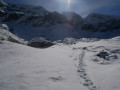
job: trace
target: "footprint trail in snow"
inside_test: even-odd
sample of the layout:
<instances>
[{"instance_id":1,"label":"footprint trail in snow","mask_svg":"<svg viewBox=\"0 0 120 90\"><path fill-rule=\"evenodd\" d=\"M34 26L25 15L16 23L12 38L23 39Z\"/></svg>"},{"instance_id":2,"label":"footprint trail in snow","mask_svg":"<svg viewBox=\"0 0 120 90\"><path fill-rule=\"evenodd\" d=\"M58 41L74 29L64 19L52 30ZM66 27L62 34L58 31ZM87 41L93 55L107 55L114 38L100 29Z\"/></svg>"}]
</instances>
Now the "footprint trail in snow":
<instances>
[{"instance_id":1,"label":"footprint trail in snow","mask_svg":"<svg viewBox=\"0 0 120 90\"><path fill-rule=\"evenodd\" d=\"M82 50L81 53L81 55L80 53L78 58L79 62L78 69L77 71L80 78L80 83L84 85L83 86L87 87L89 90L100 90L100 89L96 87L98 86L95 86L93 82L88 75L86 69L87 66L84 62L85 50L81 49L82 48L77 49L73 48L78 51L78 50ZM75 57L75 59L76 59L76 58Z\"/></svg>"}]
</instances>

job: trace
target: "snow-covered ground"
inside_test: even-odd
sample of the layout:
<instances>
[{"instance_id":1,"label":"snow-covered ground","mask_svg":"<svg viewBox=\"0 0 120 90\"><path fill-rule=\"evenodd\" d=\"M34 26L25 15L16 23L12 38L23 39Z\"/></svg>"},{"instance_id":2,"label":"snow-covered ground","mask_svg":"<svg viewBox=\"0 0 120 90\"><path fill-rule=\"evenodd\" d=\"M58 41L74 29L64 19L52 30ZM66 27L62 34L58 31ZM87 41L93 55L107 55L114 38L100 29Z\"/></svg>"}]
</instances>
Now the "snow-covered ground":
<instances>
[{"instance_id":1,"label":"snow-covered ground","mask_svg":"<svg viewBox=\"0 0 120 90\"><path fill-rule=\"evenodd\" d=\"M67 45L60 43L51 47L47 48L34 48L23 45L13 43L6 41L1 41L0 44L0 90L120 90L120 78L119 80L120 74L120 37L115 38L103 40L92 40L82 39L78 42L75 44L71 45ZM100 58L96 55L99 53L103 50L109 54L105 58Z\"/></svg>"},{"instance_id":2,"label":"snow-covered ground","mask_svg":"<svg viewBox=\"0 0 120 90\"><path fill-rule=\"evenodd\" d=\"M83 85L87 86L90 90L120 90L120 78L119 80L120 72L120 37L116 37L116 38L109 39L96 41L94 42L79 42L78 44L74 45L73 49L75 53L74 54L76 55L73 55L75 60L80 60L78 70L79 74L82 79L82 81ZM103 50L109 54L105 59L101 58L100 58L96 55ZM75 57L77 56L78 58ZM93 89L96 88L98 89ZM80 53L81 52L83 53Z\"/></svg>"},{"instance_id":3,"label":"snow-covered ground","mask_svg":"<svg viewBox=\"0 0 120 90\"><path fill-rule=\"evenodd\" d=\"M0 45L0 90L62 90L74 90L72 89L79 90L80 88L83 90L87 90L87 88L83 87L80 83L80 82L77 71L75 65L74 60L70 57L72 49L67 46L54 46L49 48L43 49L38 49L30 47L12 43L8 42L2 42Z\"/></svg>"}]
</instances>

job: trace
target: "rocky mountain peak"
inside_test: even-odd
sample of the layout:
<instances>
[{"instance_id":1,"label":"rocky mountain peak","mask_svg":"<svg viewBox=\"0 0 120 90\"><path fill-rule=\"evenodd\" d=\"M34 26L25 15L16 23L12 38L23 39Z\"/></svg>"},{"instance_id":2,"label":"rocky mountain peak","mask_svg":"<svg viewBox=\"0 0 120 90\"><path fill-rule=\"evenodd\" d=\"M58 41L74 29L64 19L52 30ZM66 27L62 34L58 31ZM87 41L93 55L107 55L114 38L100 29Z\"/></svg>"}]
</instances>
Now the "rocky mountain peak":
<instances>
[{"instance_id":1,"label":"rocky mountain peak","mask_svg":"<svg viewBox=\"0 0 120 90\"><path fill-rule=\"evenodd\" d=\"M83 23L83 18L78 14L74 12L63 12L63 15L66 16L66 17L68 21L72 26L76 27L80 25L81 25L82 21Z\"/></svg>"},{"instance_id":2,"label":"rocky mountain peak","mask_svg":"<svg viewBox=\"0 0 120 90\"><path fill-rule=\"evenodd\" d=\"M2 11L6 11L8 6L7 5L4 1L0 0L0 10Z\"/></svg>"}]
</instances>

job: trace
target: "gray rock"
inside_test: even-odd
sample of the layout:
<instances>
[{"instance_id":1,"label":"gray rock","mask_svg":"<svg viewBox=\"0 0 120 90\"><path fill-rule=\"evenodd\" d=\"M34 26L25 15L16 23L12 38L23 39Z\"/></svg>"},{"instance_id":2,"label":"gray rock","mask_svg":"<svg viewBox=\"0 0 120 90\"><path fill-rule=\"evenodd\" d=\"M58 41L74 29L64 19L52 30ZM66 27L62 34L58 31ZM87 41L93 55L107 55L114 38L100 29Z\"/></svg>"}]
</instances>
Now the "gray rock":
<instances>
[{"instance_id":1,"label":"gray rock","mask_svg":"<svg viewBox=\"0 0 120 90\"><path fill-rule=\"evenodd\" d=\"M97 56L106 60L109 60L105 57L109 56L109 53L103 50L97 54Z\"/></svg>"},{"instance_id":2,"label":"gray rock","mask_svg":"<svg viewBox=\"0 0 120 90\"><path fill-rule=\"evenodd\" d=\"M5 16L5 17L3 21L6 22L16 20L20 19L23 15L24 17L24 13L20 12L11 12L9 13Z\"/></svg>"},{"instance_id":3,"label":"gray rock","mask_svg":"<svg viewBox=\"0 0 120 90\"><path fill-rule=\"evenodd\" d=\"M38 38L33 38L29 43L28 41L28 46L35 47L49 47L55 44L49 41L44 38L40 37L36 37Z\"/></svg>"}]
</instances>

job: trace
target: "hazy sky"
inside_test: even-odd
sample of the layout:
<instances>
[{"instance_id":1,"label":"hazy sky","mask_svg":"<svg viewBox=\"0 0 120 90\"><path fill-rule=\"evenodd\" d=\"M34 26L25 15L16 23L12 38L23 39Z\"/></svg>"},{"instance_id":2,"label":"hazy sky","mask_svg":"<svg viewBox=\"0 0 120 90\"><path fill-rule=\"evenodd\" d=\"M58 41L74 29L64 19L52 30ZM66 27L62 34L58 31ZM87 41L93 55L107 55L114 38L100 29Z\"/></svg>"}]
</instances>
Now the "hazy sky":
<instances>
[{"instance_id":1,"label":"hazy sky","mask_svg":"<svg viewBox=\"0 0 120 90\"><path fill-rule=\"evenodd\" d=\"M92 12L103 13L107 14L120 15L120 0L69 0L71 1L70 6L70 10L78 13L79 14L83 15L81 16L86 16L88 14ZM12 3L21 3L30 4L37 5L41 5L48 10L53 11L60 11L58 12L66 11L68 10L67 1L68 0L4 0L4 1Z\"/></svg>"}]
</instances>

